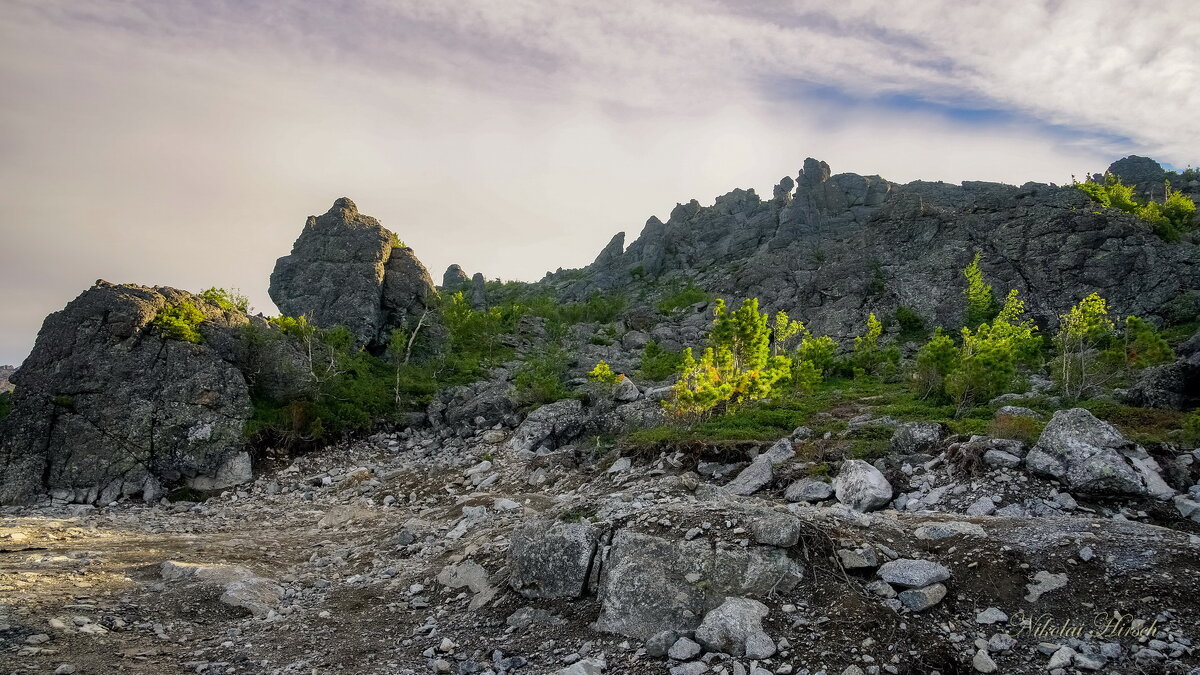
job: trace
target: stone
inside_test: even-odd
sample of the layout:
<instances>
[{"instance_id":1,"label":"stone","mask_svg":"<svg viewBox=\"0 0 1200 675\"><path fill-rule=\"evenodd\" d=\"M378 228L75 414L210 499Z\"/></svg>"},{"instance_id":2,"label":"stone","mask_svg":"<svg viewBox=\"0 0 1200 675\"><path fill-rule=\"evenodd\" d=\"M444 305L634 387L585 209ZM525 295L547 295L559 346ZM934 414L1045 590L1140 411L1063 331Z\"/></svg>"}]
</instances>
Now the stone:
<instances>
[{"instance_id":1,"label":"stone","mask_svg":"<svg viewBox=\"0 0 1200 675\"><path fill-rule=\"evenodd\" d=\"M931 561L901 558L887 562L878 569L878 576L890 584L908 587L924 587L949 579L951 575L949 570L942 565Z\"/></svg>"},{"instance_id":2,"label":"stone","mask_svg":"<svg viewBox=\"0 0 1200 675\"><path fill-rule=\"evenodd\" d=\"M901 591L897 597L903 607L915 612L923 611L939 603L945 597L947 590L943 584L937 583L928 586Z\"/></svg>"},{"instance_id":3,"label":"stone","mask_svg":"<svg viewBox=\"0 0 1200 675\"><path fill-rule=\"evenodd\" d=\"M913 532L917 539L924 540L938 540L957 536L976 537L986 537L986 531L978 525L972 523L959 521L943 521L922 525Z\"/></svg>"},{"instance_id":4,"label":"stone","mask_svg":"<svg viewBox=\"0 0 1200 675\"><path fill-rule=\"evenodd\" d=\"M534 520L513 531L508 556L510 569L509 582L514 591L528 598L572 598L584 596L595 581L591 578L595 567L594 562L602 532L600 528L587 522L569 523L558 521Z\"/></svg>"},{"instance_id":5,"label":"stone","mask_svg":"<svg viewBox=\"0 0 1200 675\"><path fill-rule=\"evenodd\" d=\"M1038 601L1042 595L1066 586L1068 581L1068 576L1064 573L1055 574L1043 570L1037 572L1034 576L1033 582L1025 585L1028 592L1024 599L1032 603Z\"/></svg>"},{"instance_id":6,"label":"stone","mask_svg":"<svg viewBox=\"0 0 1200 675\"><path fill-rule=\"evenodd\" d=\"M798 544L802 531L802 523L799 518L786 513L773 513L754 520L751 525L751 532L756 542L760 544L785 548L789 548Z\"/></svg>"},{"instance_id":7,"label":"stone","mask_svg":"<svg viewBox=\"0 0 1200 675\"><path fill-rule=\"evenodd\" d=\"M833 496L833 487L827 482L811 478L804 478L794 482L785 490L784 497L788 502L818 502L828 499Z\"/></svg>"},{"instance_id":8,"label":"stone","mask_svg":"<svg viewBox=\"0 0 1200 675\"><path fill-rule=\"evenodd\" d=\"M177 582L187 580L192 580L205 585L220 587L224 591L219 599L224 604L245 609L256 618L266 618L278 605L284 596L284 590L275 581L255 575L244 567L224 565L204 565L165 560L160 566L160 574L165 582Z\"/></svg>"},{"instance_id":9,"label":"stone","mask_svg":"<svg viewBox=\"0 0 1200 675\"><path fill-rule=\"evenodd\" d=\"M728 493L739 496L749 496L766 486L773 478L773 471L771 463L767 461L754 461L740 472L737 476L724 487Z\"/></svg>"},{"instance_id":10,"label":"stone","mask_svg":"<svg viewBox=\"0 0 1200 675\"><path fill-rule=\"evenodd\" d=\"M707 613L696 632L696 638L707 650L753 659L769 658L776 653L776 643L763 631L762 622L769 612L766 606L755 600L728 596L720 606Z\"/></svg>"},{"instance_id":11,"label":"stone","mask_svg":"<svg viewBox=\"0 0 1200 675\"><path fill-rule=\"evenodd\" d=\"M927 452L934 450L941 439L942 431L940 424L929 422L903 422L896 427L891 439L891 448L894 453L905 455Z\"/></svg>"},{"instance_id":12,"label":"stone","mask_svg":"<svg viewBox=\"0 0 1200 675\"><path fill-rule=\"evenodd\" d=\"M701 675L710 671L709 665L701 661L695 661L673 666L669 671L670 675Z\"/></svg>"},{"instance_id":13,"label":"stone","mask_svg":"<svg viewBox=\"0 0 1200 675\"><path fill-rule=\"evenodd\" d=\"M1017 643L1017 639L1005 633L996 633L989 638L987 644L988 651L1007 651L1012 649Z\"/></svg>"},{"instance_id":14,"label":"stone","mask_svg":"<svg viewBox=\"0 0 1200 675\"><path fill-rule=\"evenodd\" d=\"M555 675L600 675L607 669L607 665L603 658L598 658L594 657L580 660L564 668L555 671Z\"/></svg>"},{"instance_id":15,"label":"stone","mask_svg":"<svg viewBox=\"0 0 1200 675\"><path fill-rule=\"evenodd\" d=\"M1045 419L1042 414L1025 407L1006 405L998 408L993 418L998 419L1005 417L1026 418L1039 421Z\"/></svg>"},{"instance_id":16,"label":"stone","mask_svg":"<svg viewBox=\"0 0 1200 675\"><path fill-rule=\"evenodd\" d=\"M517 429L510 440L508 447L517 452L531 451L543 445L551 449L560 447L575 439L583 430L586 421L581 402L577 399L566 399L541 406L530 413Z\"/></svg>"},{"instance_id":17,"label":"stone","mask_svg":"<svg viewBox=\"0 0 1200 675\"><path fill-rule=\"evenodd\" d=\"M701 646L692 640L686 637L681 637L668 649L668 656L672 659L682 661L690 660L699 654L701 650Z\"/></svg>"},{"instance_id":18,"label":"stone","mask_svg":"<svg viewBox=\"0 0 1200 675\"><path fill-rule=\"evenodd\" d=\"M1008 468L1015 468L1021 465L1023 458L1001 450L989 449L984 454L983 460L986 465L991 467Z\"/></svg>"},{"instance_id":19,"label":"stone","mask_svg":"<svg viewBox=\"0 0 1200 675\"><path fill-rule=\"evenodd\" d=\"M495 597L496 589L490 584L488 572L477 563L470 561L466 561L453 565L448 565L442 569L437 578L439 583L452 589L467 587L474 595L468 606L468 611L474 611L487 605Z\"/></svg>"},{"instance_id":20,"label":"stone","mask_svg":"<svg viewBox=\"0 0 1200 675\"><path fill-rule=\"evenodd\" d=\"M862 460L851 459L845 461L833 483L834 492L838 501L856 511L865 512L881 508L891 501L893 493L892 487L879 470Z\"/></svg>"},{"instance_id":21,"label":"stone","mask_svg":"<svg viewBox=\"0 0 1200 675\"><path fill-rule=\"evenodd\" d=\"M1059 479L1071 492L1105 496L1116 495L1149 496L1161 499L1168 499L1176 493L1164 481L1159 467L1143 448L1125 438L1112 426L1098 419L1084 408L1057 411L1045 428L1036 445L1024 459L1029 471Z\"/></svg>"},{"instance_id":22,"label":"stone","mask_svg":"<svg viewBox=\"0 0 1200 675\"><path fill-rule=\"evenodd\" d=\"M1063 646L1052 654L1049 661L1045 667L1049 670L1053 670L1059 668L1065 668L1071 665L1074 657L1076 653L1075 650L1068 646Z\"/></svg>"},{"instance_id":23,"label":"stone","mask_svg":"<svg viewBox=\"0 0 1200 675\"><path fill-rule=\"evenodd\" d=\"M853 550L845 549L839 549L835 553L842 568L847 570L864 569L873 569L879 565L878 557L874 549L868 547Z\"/></svg>"},{"instance_id":24,"label":"stone","mask_svg":"<svg viewBox=\"0 0 1200 675\"><path fill-rule=\"evenodd\" d=\"M977 672L984 673L995 673L998 669L997 665L988 653L986 649L978 649L975 653L972 659L972 666Z\"/></svg>"},{"instance_id":25,"label":"stone","mask_svg":"<svg viewBox=\"0 0 1200 675\"><path fill-rule=\"evenodd\" d=\"M617 401L626 402L636 401L641 395L641 392L631 379L623 375L613 389L612 398Z\"/></svg>"},{"instance_id":26,"label":"stone","mask_svg":"<svg viewBox=\"0 0 1200 675\"><path fill-rule=\"evenodd\" d=\"M645 640L645 647L647 654L653 657L662 657L667 655L670 649L680 638L679 632L670 630L666 630L656 633Z\"/></svg>"},{"instance_id":27,"label":"stone","mask_svg":"<svg viewBox=\"0 0 1200 675\"><path fill-rule=\"evenodd\" d=\"M1008 621L1009 616L996 607L990 607L976 614L976 623L987 625L987 624L1004 623Z\"/></svg>"},{"instance_id":28,"label":"stone","mask_svg":"<svg viewBox=\"0 0 1200 675\"><path fill-rule=\"evenodd\" d=\"M384 345L393 328L414 327L422 316L433 307L435 289L427 271L409 249L375 219L360 213L352 200L342 197L323 215L310 217L288 256L279 258L271 275L269 291L271 298L283 314L290 316L307 316L315 325L323 327L346 326L361 345Z\"/></svg>"},{"instance_id":29,"label":"stone","mask_svg":"<svg viewBox=\"0 0 1200 675\"><path fill-rule=\"evenodd\" d=\"M12 412L2 422L8 433L0 433L0 503L26 503L45 490L56 490L66 501L105 504L123 497L144 497L157 502L165 488L199 476L214 476L244 449L243 429L252 412L247 382L239 367L238 345L247 317L239 312L226 311L202 297L173 288L97 283L45 320L30 354L13 376ZM161 310L186 303L193 305L205 319L196 326L201 342L194 343L166 337L152 322Z\"/></svg>"},{"instance_id":30,"label":"stone","mask_svg":"<svg viewBox=\"0 0 1200 675\"><path fill-rule=\"evenodd\" d=\"M993 514L996 510L996 505L990 497L985 496L979 498L966 509L966 514L973 516L985 516Z\"/></svg>"}]
</instances>

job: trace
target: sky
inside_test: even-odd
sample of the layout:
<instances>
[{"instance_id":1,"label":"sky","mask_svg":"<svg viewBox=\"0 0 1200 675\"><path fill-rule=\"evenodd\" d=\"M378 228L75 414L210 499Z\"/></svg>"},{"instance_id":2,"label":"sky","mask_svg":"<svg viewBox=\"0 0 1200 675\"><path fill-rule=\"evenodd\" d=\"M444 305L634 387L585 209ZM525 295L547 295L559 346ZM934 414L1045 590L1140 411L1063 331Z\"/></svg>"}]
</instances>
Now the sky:
<instances>
[{"instance_id":1,"label":"sky","mask_svg":"<svg viewBox=\"0 0 1200 675\"><path fill-rule=\"evenodd\" d=\"M317 3L280 0L0 0L0 364L22 361L44 319L101 278L111 282L174 286L195 291L212 286L240 288L262 313L276 313L266 291L275 259L288 253L308 215L322 213L345 195L413 247L436 281L451 262L490 278L536 280L549 270L587 265L618 230L631 242L651 215L665 219L677 201L706 203L737 187L766 193L810 156L829 162L834 172L876 173L899 183L919 179L1066 182L1129 154L1148 155L1177 168L1200 163L1200 15L1181 3L1091 0L755 2L612 0L603 2L332 0Z\"/></svg>"}]
</instances>

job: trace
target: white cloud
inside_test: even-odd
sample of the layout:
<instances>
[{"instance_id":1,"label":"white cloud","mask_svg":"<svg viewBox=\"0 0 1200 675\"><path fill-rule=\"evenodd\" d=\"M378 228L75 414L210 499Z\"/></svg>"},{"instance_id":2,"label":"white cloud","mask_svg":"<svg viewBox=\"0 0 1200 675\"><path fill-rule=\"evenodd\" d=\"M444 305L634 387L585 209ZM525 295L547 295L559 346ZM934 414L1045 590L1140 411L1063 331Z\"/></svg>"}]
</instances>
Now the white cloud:
<instances>
[{"instance_id":1,"label":"white cloud","mask_svg":"<svg viewBox=\"0 0 1200 675\"><path fill-rule=\"evenodd\" d=\"M900 182L919 178L1065 181L1071 173L1101 169L1120 153L1138 149L1180 164L1197 154L1196 130L1182 115L1198 108L1194 21L1167 21L1149 11L1100 11L1063 2L1055 12L924 3L901 11L883 3L805 3L752 14L718 4L373 2L335 11L319 3L246 9L243 3L178 5L137 0L117 2L13 2L0 29L0 83L7 95L0 113L0 227L6 264L0 272L0 308L0 362L22 358L41 320L98 278L199 289L211 285L241 286L261 309L272 310L265 286L275 258L287 253L307 214L323 212L337 196L347 195L415 247L436 278L451 261L493 277L535 279L548 269L586 264L618 229L635 237L647 217L694 197L704 202L737 186L767 191L780 176L794 175L806 155L827 160L836 171L878 173ZM945 103L980 102L1017 112L1011 120L983 124L957 123L933 111L804 96L796 81L832 86L852 96L898 93ZM1061 134L1028 119L1078 127L1084 134ZM1151 34L1169 37L1172 48L1149 50ZM1146 104L1184 82L1166 103ZM1087 132L1129 136L1129 145Z\"/></svg>"}]
</instances>

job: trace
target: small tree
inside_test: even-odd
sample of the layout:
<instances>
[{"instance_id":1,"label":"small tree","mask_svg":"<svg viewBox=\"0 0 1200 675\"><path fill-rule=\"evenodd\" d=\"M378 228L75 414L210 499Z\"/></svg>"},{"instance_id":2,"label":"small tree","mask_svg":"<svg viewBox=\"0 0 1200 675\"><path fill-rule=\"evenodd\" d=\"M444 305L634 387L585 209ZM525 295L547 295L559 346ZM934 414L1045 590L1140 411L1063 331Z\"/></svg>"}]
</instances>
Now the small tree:
<instances>
[{"instance_id":1,"label":"small tree","mask_svg":"<svg viewBox=\"0 0 1200 675\"><path fill-rule=\"evenodd\" d=\"M884 349L881 344L883 326L873 313L869 313L867 320L867 330L863 335L854 338L853 352L850 358L850 364L853 375L857 377L877 373L885 363L895 364L899 359L899 351L894 347Z\"/></svg>"},{"instance_id":2,"label":"small tree","mask_svg":"<svg viewBox=\"0 0 1200 675\"><path fill-rule=\"evenodd\" d=\"M958 365L959 349L950 336L944 334L939 326L929 341L919 349L916 360L916 369L913 378L917 391L923 398L933 397L942 398L946 397L945 386L945 379Z\"/></svg>"},{"instance_id":3,"label":"small tree","mask_svg":"<svg viewBox=\"0 0 1200 675\"><path fill-rule=\"evenodd\" d=\"M666 404L674 413L686 416L698 416L707 414L719 406L724 407L745 401L763 399L771 393L775 384L789 372L792 363L788 357L772 355L770 348L771 329L768 315L760 312L757 298L749 298L735 311L729 313L723 300L717 299L714 308L714 322L708 336L708 346L697 360L690 348L684 350L681 376L674 388L674 399Z\"/></svg>"},{"instance_id":4,"label":"small tree","mask_svg":"<svg viewBox=\"0 0 1200 675\"><path fill-rule=\"evenodd\" d=\"M616 373L615 373L605 361L601 360L597 364L588 374L588 379L593 382L611 385L617 384L624 376Z\"/></svg>"},{"instance_id":5,"label":"small tree","mask_svg":"<svg viewBox=\"0 0 1200 675\"><path fill-rule=\"evenodd\" d=\"M1114 324L1109 318L1106 301L1095 292L1086 297L1065 314L1060 316L1060 327L1055 339L1058 354L1054 370L1056 379L1063 393L1069 397L1078 399L1107 378L1098 364L1098 351L1106 346L1114 337Z\"/></svg>"},{"instance_id":6,"label":"small tree","mask_svg":"<svg viewBox=\"0 0 1200 675\"><path fill-rule=\"evenodd\" d=\"M965 326L973 329L996 316L996 303L992 286L986 283L980 266L981 254L977 252L972 261L962 271L968 283L964 291L966 301Z\"/></svg>"},{"instance_id":7,"label":"small tree","mask_svg":"<svg viewBox=\"0 0 1200 675\"><path fill-rule=\"evenodd\" d=\"M1174 352L1169 345L1148 322L1136 316L1127 316L1124 325L1122 345L1122 355L1124 364L1127 369L1137 369L1169 362L1175 359Z\"/></svg>"}]
</instances>

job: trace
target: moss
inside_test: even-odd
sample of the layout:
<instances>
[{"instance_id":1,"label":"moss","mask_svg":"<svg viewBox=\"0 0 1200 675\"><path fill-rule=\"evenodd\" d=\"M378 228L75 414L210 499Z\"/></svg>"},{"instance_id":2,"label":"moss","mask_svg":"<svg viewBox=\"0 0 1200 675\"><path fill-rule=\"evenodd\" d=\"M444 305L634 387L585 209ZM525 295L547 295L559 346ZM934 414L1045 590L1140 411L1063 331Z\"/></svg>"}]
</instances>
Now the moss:
<instances>
[{"instance_id":1,"label":"moss","mask_svg":"<svg viewBox=\"0 0 1200 675\"><path fill-rule=\"evenodd\" d=\"M656 309L665 314L671 314L687 308L697 303L708 301L712 296L694 283L690 283L667 294L656 303Z\"/></svg>"},{"instance_id":2,"label":"moss","mask_svg":"<svg viewBox=\"0 0 1200 675\"><path fill-rule=\"evenodd\" d=\"M10 414L12 407L12 396L11 392L0 392L0 419L3 419Z\"/></svg>"}]
</instances>

